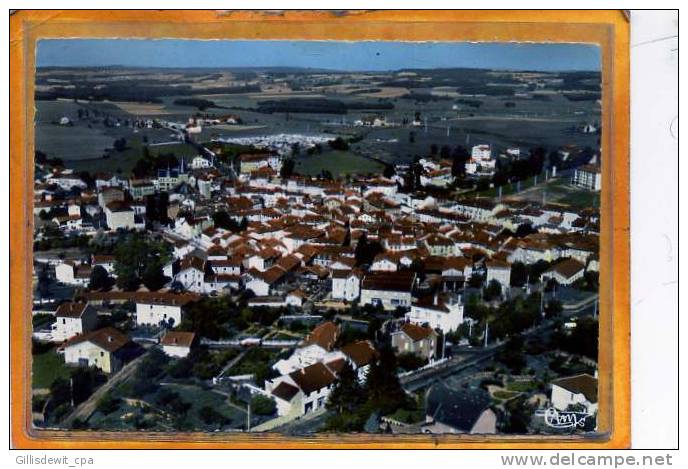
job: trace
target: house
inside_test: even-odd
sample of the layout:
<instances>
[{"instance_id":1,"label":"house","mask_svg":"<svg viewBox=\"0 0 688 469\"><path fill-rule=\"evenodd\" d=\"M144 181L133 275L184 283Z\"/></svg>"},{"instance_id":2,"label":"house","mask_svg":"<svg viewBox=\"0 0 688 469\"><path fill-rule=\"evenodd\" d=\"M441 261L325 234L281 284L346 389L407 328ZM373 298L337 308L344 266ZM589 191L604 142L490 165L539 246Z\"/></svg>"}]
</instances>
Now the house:
<instances>
[{"instance_id":1,"label":"house","mask_svg":"<svg viewBox=\"0 0 688 469\"><path fill-rule=\"evenodd\" d=\"M245 288L252 291L257 296L267 296L275 292L278 287L283 283L286 278L287 273L281 266L275 265L263 272L253 269L249 270L246 275L247 279L245 283Z\"/></svg>"},{"instance_id":2,"label":"house","mask_svg":"<svg viewBox=\"0 0 688 469\"><path fill-rule=\"evenodd\" d=\"M359 382L365 382L370 366L378 359L378 353L372 344L368 339L355 342L344 345L341 349L341 352L345 355L347 360L354 370L356 371Z\"/></svg>"},{"instance_id":3,"label":"house","mask_svg":"<svg viewBox=\"0 0 688 469\"><path fill-rule=\"evenodd\" d=\"M411 309L405 316L406 320L417 325L428 325L433 329L438 329L446 334L457 330L463 322L463 313L464 307L458 295L440 294L436 293L433 295L428 295L413 302Z\"/></svg>"},{"instance_id":4,"label":"house","mask_svg":"<svg viewBox=\"0 0 688 469\"><path fill-rule=\"evenodd\" d=\"M106 223L109 229L114 231L121 228L124 229L133 229L137 228L135 220L135 213L129 204L122 201L114 201L106 204L104 211L106 218Z\"/></svg>"},{"instance_id":5,"label":"house","mask_svg":"<svg viewBox=\"0 0 688 469\"><path fill-rule=\"evenodd\" d=\"M156 296L150 295L136 300L136 324L156 326L163 324L167 327L176 327L182 322L184 307L197 298L188 294L178 295L167 293L161 293Z\"/></svg>"},{"instance_id":6,"label":"house","mask_svg":"<svg viewBox=\"0 0 688 469\"><path fill-rule=\"evenodd\" d=\"M485 261L486 273L486 283L488 284L493 280L498 282L501 286L503 291L510 286L511 265L507 262L496 259L492 259L486 262Z\"/></svg>"},{"instance_id":7,"label":"house","mask_svg":"<svg viewBox=\"0 0 688 469\"><path fill-rule=\"evenodd\" d=\"M357 300L360 296L361 272L356 269L351 270L336 270L332 271L331 290L332 299L338 299L353 302Z\"/></svg>"},{"instance_id":8,"label":"house","mask_svg":"<svg viewBox=\"0 0 688 469\"><path fill-rule=\"evenodd\" d=\"M543 283L551 279L556 281L560 285L571 285L584 276L585 270L585 265L573 258L568 258L557 263L542 273L540 279Z\"/></svg>"},{"instance_id":9,"label":"house","mask_svg":"<svg viewBox=\"0 0 688 469\"><path fill-rule=\"evenodd\" d=\"M91 256L91 265L94 269L97 266L104 268L106 272L110 275L114 274L115 266L115 256L111 255L95 255L95 254Z\"/></svg>"},{"instance_id":10,"label":"house","mask_svg":"<svg viewBox=\"0 0 688 469\"><path fill-rule=\"evenodd\" d=\"M170 357L183 358L189 355L191 348L195 345L196 337L195 333L191 332L175 331L167 331L160 341L160 344L164 353Z\"/></svg>"},{"instance_id":11,"label":"house","mask_svg":"<svg viewBox=\"0 0 688 469\"><path fill-rule=\"evenodd\" d=\"M386 310L394 310L398 307L407 308L411 307L411 294L416 278L415 273L410 271L399 271L397 272L378 272L368 273L364 278L361 284L361 293L360 304L380 305Z\"/></svg>"},{"instance_id":12,"label":"house","mask_svg":"<svg viewBox=\"0 0 688 469\"><path fill-rule=\"evenodd\" d=\"M574 186L583 188L592 191L600 191L602 180L600 165L587 164L576 168L571 182Z\"/></svg>"},{"instance_id":13,"label":"house","mask_svg":"<svg viewBox=\"0 0 688 469\"><path fill-rule=\"evenodd\" d=\"M60 348L64 353L65 363L86 367L95 367L108 374L118 372L126 361L134 357L138 348L130 341L128 336L111 327L101 329L76 336L64 343Z\"/></svg>"},{"instance_id":14,"label":"house","mask_svg":"<svg viewBox=\"0 0 688 469\"><path fill-rule=\"evenodd\" d=\"M91 266L79 263L75 261L66 261L59 264L55 267L56 280L61 283L69 285L80 286L86 286L90 283Z\"/></svg>"},{"instance_id":15,"label":"house","mask_svg":"<svg viewBox=\"0 0 688 469\"><path fill-rule=\"evenodd\" d=\"M156 186L151 180L145 179L138 180L130 180L129 186L129 190L131 195L133 199L139 200L145 198L146 196L154 194L156 190Z\"/></svg>"},{"instance_id":16,"label":"house","mask_svg":"<svg viewBox=\"0 0 688 469\"><path fill-rule=\"evenodd\" d=\"M54 342L62 342L71 338L93 330L97 327L98 321L97 314L94 308L85 303L71 302L60 304L55 312L56 320L52 327L51 335Z\"/></svg>"},{"instance_id":17,"label":"house","mask_svg":"<svg viewBox=\"0 0 688 469\"><path fill-rule=\"evenodd\" d=\"M422 427L422 433L433 434L496 434L497 414L491 409L492 401L488 392L481 389L472 388L454 389L449 388L446 384L440 382L431 386L425 395L426 420Z\"/></svg>"},{"instance_id":18,"label":"house","mask_svg":"<svg viewBox=\"0 0 688 469\"><path fill-rule=\"evenodd\" d=\"M107 187L102 189L98 195L98 205L103 209L112 202L123 202L125 199L125 195L123 190L119 188L115 187Z\"/></svg>"},{"instance_id":19,"label":"house","mask_svg":"<svg viewBox=\"0 0 688 469\"><path fill-rule=\"evenodd\" d=\"M433 256L448 257L462 254L456 246L453 240L445 236L438 234L431 234L423 240L424 243L430 254Z\"/></svg>"},{"instance_id":20,"label":"house","mask_svg":"<svg viewBox=\"0 0 688 469\"><path fill-rule=\"evenodd\" d=\"M551 399L552 404L557 410L566 411L571 406L575 407L580 406L590 415L596 413L598 406L598 379L588 374L581 374L573 376L557 379L552 382Z\"/></svg>"},{"instance_id":21,"label":"house","mask_svg":"<svg viewBox=\"0 0 688 469\"><path fill-rule=\"evenodd\" d=\"M178 273L174 277L174 281L178 282L187 290L198 293L202 293L204 290L204 284L206 269L206 261L198 257L190 255L181 260Z\"/></svg>"},{"instance_id":22,"label":"house","mask_svg":"<svg viewBox=\"0 0 688 469\"><path fill-rule=\"evenodd\" d=\"M437 346L437 334L432 328L425 326L421 326L411 323L404 323L399 330L392 333L391 336L392 346L399 354L404 353L411 353L427 360L433 360L436 354Z\"/></svg>"},{"instance_id":23,"label":"house","mask_svg":"<svg viewBox=\"0 0 688 469\"><path fill-rule=\"evenodd\" d=\"M288 306L302 307L304 302L307 298L307 296L301 289L297 289L290 292L286 295L284 303Z\"/></svg>"},{"instance_id":24,"label":"house","mask_svg":"<svg viewBox=\"0 0 688 469\"><path fill-rule=\"evenodd\" d=\"M323 362L318 362L274 379L265 383L265 390L276 398L278 412L280 416L292 414L299 415L305 415L324 408L330 393L336 380L336 375Z\"/></svg>"},{"instance_id":25,"label":"house","mask_svg":"<svg viewBox=\"0 0 688 469\"><path fill-rule=\"evenodd\" d=\"M310 345L315 344L327 351L332 351L337 340L341 333L341 327L331 321L327 321L320 324L314 328L304 341L304 345Z\"/></svg>"}]
</instances>

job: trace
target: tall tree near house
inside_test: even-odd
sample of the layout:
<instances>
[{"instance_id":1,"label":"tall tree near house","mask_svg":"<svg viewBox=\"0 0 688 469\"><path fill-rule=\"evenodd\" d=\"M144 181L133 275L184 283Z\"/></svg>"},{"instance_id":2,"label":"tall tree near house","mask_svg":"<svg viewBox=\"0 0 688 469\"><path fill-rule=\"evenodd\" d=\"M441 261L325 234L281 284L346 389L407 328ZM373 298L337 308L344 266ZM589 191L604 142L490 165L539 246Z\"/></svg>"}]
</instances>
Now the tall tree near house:
<instances>
[{"instance_id":1,"label":"tall tree near house","mask_svg":"<svg viewBox=\"0 0 688 469\"><path fill-rule=\"evenodd\" d=\"M335 412L335 414L328 422L328 426L331 430L342 431L353 431L360 430L365 422L366 416L361 414L361 407L365 401L365 396L363 387L359 383L356 373L347 362L339 374L338 379L332 391L328 397L327 408Z\"/></svg>"},{"instance_id":2,"label":"tall tree near house","mask_svg":"<svg viewBox=\"0 0 688 469\"><path fill-rule=\"evenodd\" d=\"M89 284L89 290L106 290L110 288L113 283L111 278L108 274L105 268L99 265L96 265L91 272Z\"/></svg>"},{"instance_id":3,"label":"tall tree near house","mask_svg":"<svg viewBox=\"0 0 688 469\"><path fill-rule=\"evenodd\" d=\"M399 381L396 371L397 365L396 358L392 349L388 345L380 349L380 356L378 362L372 364L368 373L366 380L365 388L368 400L368 405L373 409L378 409L383 415L394 411L398 408L406 404L406 395Z\"/></svg>"}]
</instances>

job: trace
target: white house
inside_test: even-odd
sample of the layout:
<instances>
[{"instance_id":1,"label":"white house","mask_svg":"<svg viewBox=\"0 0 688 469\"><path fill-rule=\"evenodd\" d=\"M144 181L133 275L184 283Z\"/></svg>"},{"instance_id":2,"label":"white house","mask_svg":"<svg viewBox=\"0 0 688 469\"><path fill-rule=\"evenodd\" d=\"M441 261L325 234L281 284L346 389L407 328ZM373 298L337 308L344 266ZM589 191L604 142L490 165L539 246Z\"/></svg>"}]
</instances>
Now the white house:
<instances>
[{"instance_id":1,"label":"white house","mask_svg":"<svg viewBox=\"0 0 688 469\"><path fill-rule=\"evenodd\" d=\"M572 181L572 185L592 191L600 191L601 189L602 177L600 167L597 165L587 164L589 165L584 165L575 169Z\"/></svg>"},{"instance_id":2,"label":"white house","mask_svg":"<svg viewBox=\"0 0 688 469\"><path fill-rule=\"evenodd\" d=\"M180 262L180 269L174 277L174 281L178 282L187 290L199 293L203 293L206 267L206 261L194 256L187 256Z\"/></svg>"},{"instance_id":3,"label":"white house","mask_svg":"<svg viewBox=\"0 0 688 469\"><path fill-rule=\"evenodd\" d=\"M95 367L108 374L116 372L121 368L128 357L126 352L131 343L127 335L111 327L108 327L74 337L61 346L66 364L76 365L86 367Z\"/></svg>"},{"instance_id":4,"label":"white house","mask_svg":"<svg viewBox=\"0 0 688 469\"><path fill-rule=\"evenodd\" d=\"M167 331L160 341L160 344L164 353L170 357L181 358L188 356L195 342L196 335L192 332L174 331Z\"/></svg>"},{"instance_id":5,"label":"white house","mask_svg":"<svg viewBox=\"0 0 688 469\"><path fill-rule=\"evenodd\" d=\"M286 415L290 414L303 415L309 414L325 407L327 400L336 380L336 375L324 363L318 362L303 368L265 382L265 390L277 398L278 415Z\"/></svg>"},{"instance_id":6,"label":"white house","mask_svg":"<svg viewBox=\"0 0 688 469\"><path fill-rule=\"evenodd\" d=\"M374 272L366 275L361 284L361 293L360 304L380 305L386 310L395 310L397 307L410 308L412 298L411 294L415 281L415 273L408 271L399 271L397 272Z\"/></svg>"},{"instance_id":7,"label":"white house","mask_svg":"<svg viewBox=\"0 0 688 469\"><path fill-rule=\"evenodd\" d=\"M66 261L56 265L55 270L56 280L60 283L77 286L86 286L90 283L91 266L79 263L75 261Z\"/></svg>"},{"instance_id":8,"label":"white house","mask_svg":"<svg viewBox=\"0 0 688 469\"><path fill-rule=\"evenodd\" d=\"M361 283L360 272L356 270L334 270L332 273L332 298L335 299L345 300L351 302L356 301L360 295L360 285Z\"/></svg>"},{"instance_id":9,"label":"white house","mask_svg":"<svg viewBox=\"0 0 688 469\"><path fill-rule=\"evenodd\" d=\"M104 211L106 218L106 223L109 229L114 231L120 228L125 229L136 229L137 227L135 220L135 213L129 204L119 201L114 201L106 204Z\"/></svg>"},{"instance_id":10,"label":"white house","mask_svg":"<svg viewBox=\"0 0 688 469\"><path fill-rule=\"evenodd\" d=\"M541 281L545 282L551 279L556 281L559 285L570 285L583 277L585 272L585 265L577 260L572 258L568 258L554 265L541 274Z\"/></svg>"},{"instance_id":11,"label":"white house","mask_svg":"<svg viewBox=\"0 0 688 469\"><path fill-rule=\"evenodd\" d=\"M97 325L98 322L96 310L86 303L68 302L60 305L56 311L56 320L52 327L51 335L54 342L62 342L71 338L93 330Z\"/></svg>"},{"instance_id":12,"label":"white house","mask_svg":"<svg viewBox=\"0 0 688 469\"><path fill-rule=\"evenodd\" d=\"M511 265L509 263L495 259L485 262L486 272L486 283L490 283L493 279L501 285L503 290L509 287L510 285Z\"/></svg>"},{"instance_id":13,"label":"white house","mask_svg":"<svg viewBox=\"0 0 688 469\"><path fill-rule=\"evenodd\" d=\"M590 415L596 413L598 406L598 379L588 374L581 374L573 376L559 379L552 382L551 401L554 408L562 411L566 410L571 406L581 406Z\"/></svg>"},{"instance_id":14,"label":"white house","mask_svg":"<svg viewBox=\"0 0 688 469\"><path fill-rule=\"evenodd\" d=\"M190 164L191 169L204 169L209 168L212 166L210 161L202 156L198 155L193 158Z\"/></svg>"},{"instance_id":15,"label":"white house","mask_svg":"<svg viewBox=\"0 0 688 469\"><path fill-rule=\"evenodd\" d=\"M410 311L406 313L405 318L410 322L419 325L427 324L433 329L439 329L445 334L455 331L463 322L463 315L464 307L457 295L442 295L434 294L417 300L412 305Z\"/></svg>"},{"instance_id":16,"label":"white house","mask_svg":"<svg viewBox=\"0 0 688 469\"><path fill-rule=\"evenodd\" d=\"M157 326L163 324L172 327L179 325L182 319L182 304L185 302L172 298L153 298L136 301L136 321L137 325L148 325Z\"/></svg>"}]
</instances>

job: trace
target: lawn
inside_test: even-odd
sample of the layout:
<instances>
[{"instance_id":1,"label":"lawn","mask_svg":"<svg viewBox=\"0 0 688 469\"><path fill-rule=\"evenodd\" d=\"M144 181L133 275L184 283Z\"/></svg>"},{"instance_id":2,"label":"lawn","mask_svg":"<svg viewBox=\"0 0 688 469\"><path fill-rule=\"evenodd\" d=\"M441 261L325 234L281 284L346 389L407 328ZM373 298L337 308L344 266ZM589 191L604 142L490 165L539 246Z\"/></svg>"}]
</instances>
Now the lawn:
<instances>
[{"instance_id":1,"label":"lawn","mask_svg":"<svg viewBox=\"0 0 688 469\"><path fill-rule=\"evenodd\" d=\"M512 398L518 395L519 394L518 392L504 391L497 391L493 393L493 397L494 397L501 400L507 400Z\"/></svg>"},{"instance_id":2,"label":"lawn","mask_svg":"<svg viewBox=\"0 0 688 469\"><path fill-rule=\"evenodd\" d=\"M49 388L54 381L59 378L68 378L70 374L70 369L65 365L62 357L56 353L53 348L47 352L33 356L33 363L32 388L39 389Z\"/></svg>"},{"instance_id":3,"label":"lawn","mask_svg":"<svg viewBox=\"0 0 688 469\"><path fill-rule=\"evenodd\" d=\"M381 174L384 168L382 164L373 160L359 156L348 151L329 151L324 153L310 156L305 156L298 159L296 163L295 171L301 174L315 176L319 174L324 170L329 171L334 176L344 176L348 174Z\"/></svg>"},{"instance_id":4,"label":"lawn","mask_svg":"<svg viewBox=\"0 0 688 469\"><path fill-rule=\"evenodd\" d=\"M534 390L538 386L532 381L515 381L507 384L507 388L509 391L520 392L528 392Z\"/></svg>"}]
</instances>

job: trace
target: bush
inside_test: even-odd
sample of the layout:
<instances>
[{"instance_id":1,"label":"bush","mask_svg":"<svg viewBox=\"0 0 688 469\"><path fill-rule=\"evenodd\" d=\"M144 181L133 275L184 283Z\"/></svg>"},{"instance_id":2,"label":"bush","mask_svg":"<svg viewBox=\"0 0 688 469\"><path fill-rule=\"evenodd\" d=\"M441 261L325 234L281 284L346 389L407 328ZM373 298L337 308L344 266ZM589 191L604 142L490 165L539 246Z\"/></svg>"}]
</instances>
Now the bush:
<instances>
[{"instance_id":1,"label":"bush","mask_svg":"<svg viewBox=\"0 0 688 469\"><path fill-rule=\"evenodd\" d=\"M276 411L276 406L275 402L271 399L265 396L259 394L252 398L251 403L251 411L257 415L261 415L266 416L273 415Z\"/></svg>"}]
</instances>

